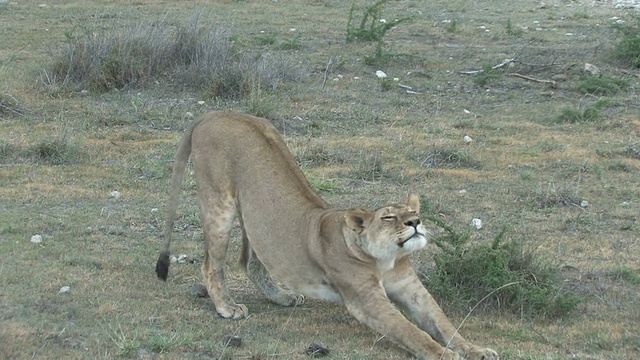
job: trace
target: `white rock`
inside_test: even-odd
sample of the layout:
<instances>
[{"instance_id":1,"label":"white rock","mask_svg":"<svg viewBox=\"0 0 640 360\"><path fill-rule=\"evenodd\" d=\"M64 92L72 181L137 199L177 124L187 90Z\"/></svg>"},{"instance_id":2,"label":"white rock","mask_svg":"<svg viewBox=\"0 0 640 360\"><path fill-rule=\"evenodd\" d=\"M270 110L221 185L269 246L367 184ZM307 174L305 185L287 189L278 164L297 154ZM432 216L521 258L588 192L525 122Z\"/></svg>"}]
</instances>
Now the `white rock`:
<instances>
[{"instance_id":1,"label":"white rock","mask_svg":"<svg viewBox=\"0 0 640 360\"><path fill-rule=\"evenodd\" d=\"M42 236L37 234L31 237L30 242L36 244L42 243Z\"/></svg>"},{"instance_id":2,"label":"white rock","mask_svg":"<svg viewBox=\"0 0 640 360\"><path fill-rule=\"evenodd\" d=\"M482 223L481 219L475 218L474 218L471 223L472 226L477 230L483 229L482 228Z\"/></svg>"},{"instance_id":3,"label":"white rock","mask_svg":"<svg viewBox=\"0 0 640 360\"><path fill-rule=\"evenodd\" d=\"M158 208L152 208L151 211L151 213L157 213L158 212Z\"/></svg>"},{"instance_id":4,"label":"white rock","mask_svg":"<svg viewBox=\"0 0 640 360\"><path fill-rule=\"evenodd\" d=\"M186 112L185 114L185 118L189 118L190 119L194 117L194 114L190 112Z\"/></svg>"},{"instance_id":5,"label":"white rock","mask_svg":"<svg viewBox=\"0 0 640 360\"><path fill-rule=\"evenodd\" d=\"M177 261L179 263L185 263L187 261L188 257L186 254L180 254L179 256L178 254Z\"/></svg>"},{"instance_id":6,"label":"white rock","mask_svg":"<svg viewBox=\"0 0 640 360\"><path fill-rule=\"evenodd\" d=\"M580 204L580 206L584 208L589 206L589 202L586 200L582 200Z\"/></svg>"},{"instance_id":7,"label":"white rock","mask_svg":"<svg viewBox=\"0 0 640 360\"><path fill-rule=\"evenodd\" d=\"M380 19L379 22L382 23L386 23L387 22L386 19Z\"/></svg>"},{"instance_id":8,"label":"white rock","mask_svg":"<svg viewBox=\"0 0 640 360\"><path fill-rule=\"evenodd\" d=\"M379 78L386 78L387 76L387 74L380 70L376 71L376 76Z\"/></svg>"},{"instance_id":9,"label":"white rock","mask_svg":"<svg viewBox=\"0 0 640 360\"><path fill-rule=\"evenodd\" d=\"M458 193L462 194L466 194L467 192L467 190L465 189L463 189L458 191L460 192Z\"/></svg>"},{"instance_id":10,"label":"white rock","mask_svg":"<svg viewBox=\"0 0 640 360\"><path fill-rule=\"evenodd\" d=\"M463 138L464 142L469 143L473 141L473 139L467 135L466 134Z\"/></svg>"},{"instance_id":11,"label":"white rock","mask_svg":"<svg viewBox=\"0 0 640 360\"><path fill-rule=\"evenodd\" d=\"M177 259L175 256L171 256L170 259L170 263L177 263L178 260Z\"/></svg>"},{"instance_id":12,"label":"white rock","mask_svg":"<svg viewBox=\"0 0 640 360\"><path fill-rule=\"evenodd\" d=\"M80 95L83 96L88 96L90 94L89 90L84 89L80 91Z\"/></svg>"},{"instance_id":13,"label":"white rock","mask_svg":"<svg viewBox=\"0 0 640 360\"><path fill-rule=\"evenodd\" d=\"M121 196L121 193L118 191L113 191L111 192L110 193L110 197L117 199Z\"/></svg>"},{"instance_id":14,"label":"white rock","mask_svg":"<svg viewBox=\"0 0 640 360\"><path fill-rule=\"evenodd\" d=\"M598 67L594 65L587 63L585 63L584 67L584 71L588 73L593 76L598 76L600 75L600 71Z\"/></svg>"},{"instance_id":15,"label":"white rock","mask_svg":"<svg viewBox=\"0 0 640 360\"><path fill-rule=\"evenodd\" d=\"M198 101L197 104L200 105L204 105L205 103L205 101Z\"/></svg>"},{"instance_id":16,"label":"white rock","mask_svg":"<svg viewBox=\"0 0 640 360\"><path fill-rule=\"evenodd\" d=\"M64 294L69 293L71 289L70 286L64 286L60 288L59 293L60 294Z\"/></svg>"}]
</instances>

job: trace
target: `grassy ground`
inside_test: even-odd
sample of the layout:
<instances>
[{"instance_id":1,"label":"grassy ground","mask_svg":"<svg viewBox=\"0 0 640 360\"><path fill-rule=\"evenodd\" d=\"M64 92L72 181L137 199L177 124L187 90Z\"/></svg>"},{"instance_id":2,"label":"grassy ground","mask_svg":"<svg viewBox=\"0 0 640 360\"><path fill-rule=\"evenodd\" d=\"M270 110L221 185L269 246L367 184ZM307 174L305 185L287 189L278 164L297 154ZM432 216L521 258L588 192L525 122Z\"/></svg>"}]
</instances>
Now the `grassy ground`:
<instances>
[{"instance_id":1,"label":"grassy ground","mask_svg":"<svg viewBox=\"0 0 640 360\"><path fill-rule=\"evenodd\" d=\"M474 313L460 330L471 341L498 349L503 359L634 359L640 351L640 260L640 188L640 86L639 73L613 56L620 34L611 27L618 19L633 25L637 10L615 9L609 2L451 1L390 0L384 11L385 20L412 17L385 34L380 57L374 43L345 42L350 3L309 0L293 2L253 1L72 1L46 3L26 0L0 4L0 254L0 358L141 358L146 359L305 358L304 349L314 342L330 348L330 359L404 359L408 355L350 317L342 307L313 302L291 310L269 304L237 268L237 248L232 248L229 285L237 301L248 305L252 317L237 322L217 318L209 300L193 297L188 290L200 278L201 238L192 185L186 184L173 250L193 260L173 266L167 284L157 280L153 271L160 240L171 162L176 142L191 116L215 108L253 112L269 117L282 131L310 180L328 202L340 207L375 206L402 199L410 190L421 193L439 217L463 230L477 217L485 227L472 235L477 242L490 241L508 224L509 234L564 270L567 285L584 300L572 317L558 320L531 320L516 314ZM150 21L180 23L196 13L204 14L201 25L230 31L234 43L244 49L289 56L307 74L298 81L236 99L216 99L208 92L162 79L131 88L101 92L66 91L42 71L51 67L52 52L77 35ZM596 64L603 78L623 81L617 93L585 89L584 63ZM225 348L224 339L232 334L242 338L241 348ZM416 265L428 267L436 248L416 258ZM357 1L355 14L361 14L365 1ZM30 243L32 235L42 235L41 244ZM451 312L455 324L466 314ZM375 75L378 69L389 75L384 81ZM70 286L69 293L58 293L62 286ZM492 71L506 59L516 59ZM484 69L484 74L460 74Z\"/></svg>"}]
</instances>

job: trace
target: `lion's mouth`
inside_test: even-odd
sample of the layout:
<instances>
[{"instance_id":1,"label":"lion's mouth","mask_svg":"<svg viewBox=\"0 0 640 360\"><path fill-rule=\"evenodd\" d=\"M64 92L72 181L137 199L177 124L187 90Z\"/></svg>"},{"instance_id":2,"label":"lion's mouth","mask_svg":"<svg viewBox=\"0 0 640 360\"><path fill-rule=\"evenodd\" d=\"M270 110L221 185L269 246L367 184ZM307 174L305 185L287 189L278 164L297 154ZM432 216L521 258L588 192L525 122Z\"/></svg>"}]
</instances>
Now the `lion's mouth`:
<instances>
[{"instance_id":1,"label":"lion's mouth","mask_svg":"<svg viewBox=\"0 0 640 360\"><path fill-rule=\"evenodd\" d=\"M416 237L423 236L425 236L416 230L413 234L404 240L398 243L398 246L401 248L403 248L405 244L406 243L412 239Z\"/></svg>"}]
</instances>

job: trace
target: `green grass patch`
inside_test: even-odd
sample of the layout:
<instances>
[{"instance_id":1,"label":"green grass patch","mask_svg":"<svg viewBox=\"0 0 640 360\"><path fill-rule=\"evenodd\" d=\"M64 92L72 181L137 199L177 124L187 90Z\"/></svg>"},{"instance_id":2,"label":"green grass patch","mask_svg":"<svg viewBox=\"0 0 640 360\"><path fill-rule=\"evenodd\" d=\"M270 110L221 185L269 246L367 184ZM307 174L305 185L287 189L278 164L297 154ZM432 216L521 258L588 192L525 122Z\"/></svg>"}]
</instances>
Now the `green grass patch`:
<instances>
[{"instance_id":1,"label":"green grass patch","mask_svg":"<svg viewBox=\"0 0 640 360\"><path fill-rule=\"evenodd\" d=\"M601 77L591 76L580 82L577 86L577 90L582 93L587 94L597 95L604 96L612 96L624 90L628 86L628 82L624 80L607 77Z\"/></svg>"},{"instance_id":2,"label":"green grass patch","mask_svg":"<svg viewBox=\"0 0 640 360\"><path fill-rule=\"evenodd\" d=\"M634 23L628 24L618 24L614 25L614 29L618 32L621 37L615 47L614 56L623 62L637 68L640 68L640 16L636 15Z\"/></svg>"},{"instance_id":3,"label":"green grass patch","mask_svg":"<svg viewBox=\"0 0 640 360\"><path fill-rule=\"evenodd\" d=\"M564 109L555 122L564 124L599 123L604 119L602 113L604 108L611 104L611 100L605 98L597 101L597 102L581 111L572 109Z\"/></svg>"},{"instance_id":4,"label":"green grass patch","mask_svg":"<svg viewBox=\"0 0 640 360\"><path fill-rule=\"evenodd\" d=\"M508 238L509 233L506 227L489 244L478 244L473 242L469 233L457 230L437 217L428 214L425 218L444 230L443 234L432 238L433 242L443 251L436 257L435 272L429 279L429 287L440 301L458 311L466 311L478 305L483 309L516 314L532 318L543 317L547 319L568 316L580 302L580 299L564 290L559 268L543 260L542 256L524 248L522 241Z\"/></svg>"}]
</instances>

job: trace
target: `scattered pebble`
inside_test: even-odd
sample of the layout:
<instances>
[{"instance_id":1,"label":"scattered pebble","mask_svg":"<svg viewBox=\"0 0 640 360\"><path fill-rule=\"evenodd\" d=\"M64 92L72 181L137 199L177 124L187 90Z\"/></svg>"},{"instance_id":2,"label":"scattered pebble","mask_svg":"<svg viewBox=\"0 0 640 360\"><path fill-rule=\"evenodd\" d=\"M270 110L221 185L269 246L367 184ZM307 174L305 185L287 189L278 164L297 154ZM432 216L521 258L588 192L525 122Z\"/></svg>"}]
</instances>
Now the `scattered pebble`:
<instances>
[{"instance_id":1,"label":"scattered pebble","mask_svg":"<svg viewBox=\"0 0 640 360\"><path fill-rule=\"evenodd\" d=\"M463 138L464 142L469 143L473 141L473 140L470 136L466 135Z\"/></svg>"},{"instance_id":2,"label":"scattered pebble","mask_svg":"<svg viewBox=\"0 0 640 360\"><path fill-rule=\"evenodd\" d=\"M329 349L315 343L313 343L306 349L305 350L305 354L306 354L312 357L323 357L328 355L329 353Z\"/></svg>"},{"instance_id":3,"label":"scattered pebble","mask_svg":"<svg viewBox=\"0 0 640 360\"><path fill-rule=\"evenodd\" d=\"M205 103L205 101L198 101L197 104L200 105L204 105Z\"/></svg>"},{"instance_id":4,"label":"scattered pebble","mask_svg":"<svg viewBox=\"0 0 640 360\"><path fill-rule=\"evenodd\" d=\"M589 206L590 205L588 201L586 200L582 200L580 204L581 207L584 208Z\"/></svg>"},{"instance_id":5,"label":"scattered pebble","mask_svg":"<svg viewBox=\"0 0 640 360\"><path fill-rule=\"evenodd\" d=\"M466 189L463 189L459 190L459 193L462 194L466 194L467 192L467 190Z\"/></svg>"},{"instance_id":6,"label":"scattered pebble","mask_svg":"<svg viewBox=\"0 0 640 360\"><path fill-rule=\"evenodd\" d=\"M224 341L224 346L227 347L239 347L242 345L242 341L240 337L236 336L227 336Z\"/></svg>"},{"instance_id":7,"label":"scattered pebble","mask_svg":"<svg viewBox=\"0 0 640 360\"><path fill-rule=\"evenodd\" d=\"M188 290L190 294L196 297L201 298L206 298L209 296L207 290L205 286L201 284L194 284L190 286Z\"/></svg>"},{"instance_id":8,"label":"scattered pebble","mask_svg":"<svg viewBox=\"0 0 640 360\"><path fill-rule=\"evenodd\" d=\"M190 119L194 117L194 114L190 112L186 112L184 116L186 116L184 117Z\"/></svg>"},{"instance_id":9,"label":"scattered pebble","mask_svg":"<svg viewBox=\"0 0 640 360\"><path fill-rule=\"evenodd\" d=\"M590 75L593 76L598 76L600 75L600 71L598 67L594 65L587 63L585 63L584 66L584 71Z\"/></svg>"},{"instance_id":10,"label":"scattered pebble","mask_svg":"<svg viewBox=\"0 0 640 360\"><path fill-rule=\"evenodd\" d=\"M38 244L42 243L42 236L37 234L35 235L33 235L30 240L31 243Z\"/></svg>"},{"instance_id":11,"label":"scattered pebble","mask_svg":"<svg viewBox=\"0 0 640 360\"><path fill-rule=\"evenodd\" d=\"M472 226L477 230L483 229L482 228L482 223L481 219L475 218L474 218L471 223Z\"/></svg>"},{"instance_id":12,"label":"scattered pebble","mask_svg":"<svg viewBox=\"0 0 640 360\"><path fill-rule=\"evenodd\" d=\"M64 294L69 293L71 289L70 286L64 286L60 288L59 293L60 294Z\"/></svg>"},{"instance_id":13,"label":"scattered pebble","mask_svg":"<svg viewBox=\"0 0 640 360\"><path fill-rule=\"evenodd\" d=\"M110 197L116 199L120 198L121 194L119 191L111 191L110 193Z\"/></svg>"},{"instance_id":14,"label":"scattered pebble","mask_svg":"<svg viewBox=\"0 0 640 360\"><path fill-rule=\"evenodd\" d=\"M151 213L157 213L158 212L158 208L152 208L151 211Z\"/></svg>"},{"instance_id":15,"label":"scattered pebble","mask_svg":"<svg viewBox=\"0 0 640 360\"><path fill-rule=\"evenodd\" d=\"M379 70L377 71L376 72L376 76L379 78L386 78L387 76L388 75L384 72L380 70Z\"/></svg>"}]
</instances>

